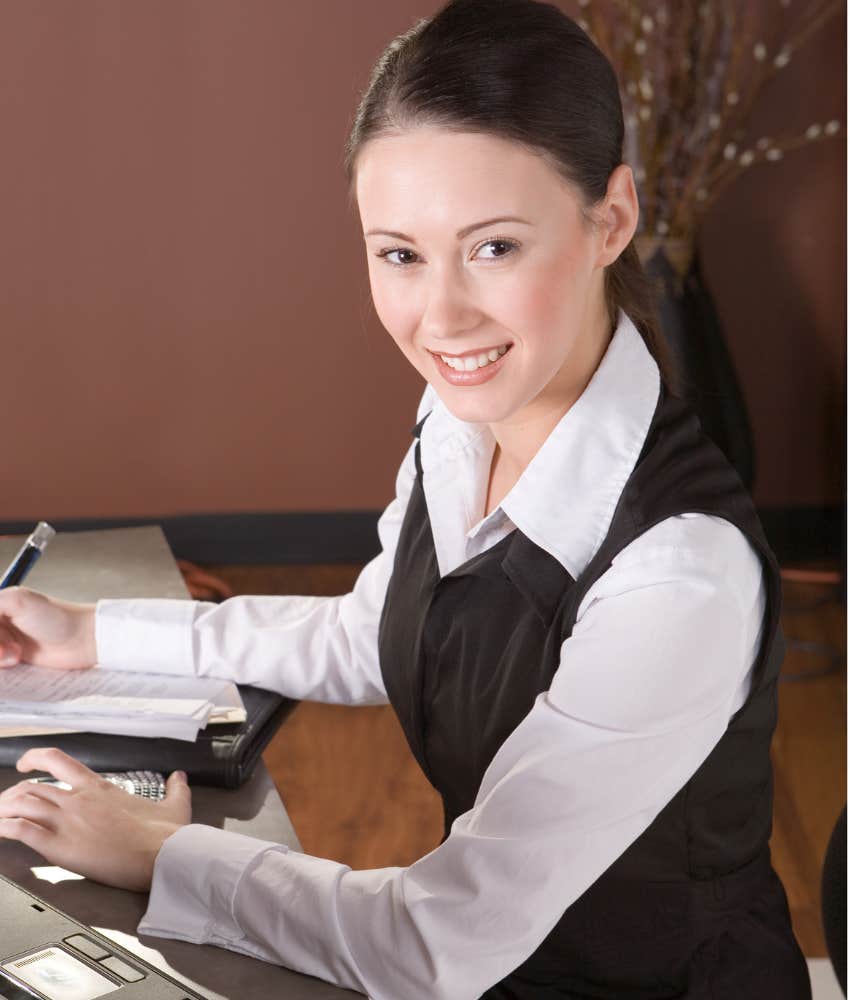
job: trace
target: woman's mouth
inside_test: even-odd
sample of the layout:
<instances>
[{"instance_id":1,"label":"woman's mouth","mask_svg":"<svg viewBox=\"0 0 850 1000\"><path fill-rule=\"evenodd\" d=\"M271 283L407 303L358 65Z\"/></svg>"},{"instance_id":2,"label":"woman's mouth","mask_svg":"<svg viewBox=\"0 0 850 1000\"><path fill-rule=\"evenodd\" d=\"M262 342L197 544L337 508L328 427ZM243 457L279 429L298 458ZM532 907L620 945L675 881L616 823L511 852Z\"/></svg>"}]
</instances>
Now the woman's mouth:
<instances>
[{"instance_id":1,"label":"woman's mouth","mask_svg":"<svg viewBox=\"0 0 850 1000\"><path fill-rule=\"evenodd\" d=\"M474 371L479 368L483 368L497 361L508 349L512 345L506 344L475 354L469 354L459 357L441 354L438 355L447 365L457 371Z\"/></svg>"},{"instance_id":2,"label":"woman's mouth","mask_svg":"<svg viewBox=\"0 0 850 1000\"><path fill-rule=\"evenodd\" d=\"M450 384L464 386L477 385L489 380L503 368L505 358L514 344L509 343L480 352L457 357L431 352L439 371Z\"/></svg>"}]
</instances>

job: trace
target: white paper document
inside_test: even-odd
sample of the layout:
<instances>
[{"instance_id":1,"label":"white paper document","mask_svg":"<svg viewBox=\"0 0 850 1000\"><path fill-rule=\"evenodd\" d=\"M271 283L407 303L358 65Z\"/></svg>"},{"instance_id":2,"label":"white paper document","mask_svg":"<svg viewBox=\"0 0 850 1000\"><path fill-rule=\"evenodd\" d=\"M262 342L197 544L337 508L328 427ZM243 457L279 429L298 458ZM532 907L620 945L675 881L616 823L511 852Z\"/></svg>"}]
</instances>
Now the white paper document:
<instances>
[{"instance_id":1,"label":"white paper document","mask_svg":"<svg viewBox=\"0 0 850 1000\"><path fill-rule=\"evenodd\" d=\"M96 667L84 670L56 670L27 664L0 671L0 737L22 734L32 735L72 731L110 733L195 740L199 730L209 724L245 721L245 711L237 688L233 683L218 679L108 671Z\"/></svg>"}]
</instances>

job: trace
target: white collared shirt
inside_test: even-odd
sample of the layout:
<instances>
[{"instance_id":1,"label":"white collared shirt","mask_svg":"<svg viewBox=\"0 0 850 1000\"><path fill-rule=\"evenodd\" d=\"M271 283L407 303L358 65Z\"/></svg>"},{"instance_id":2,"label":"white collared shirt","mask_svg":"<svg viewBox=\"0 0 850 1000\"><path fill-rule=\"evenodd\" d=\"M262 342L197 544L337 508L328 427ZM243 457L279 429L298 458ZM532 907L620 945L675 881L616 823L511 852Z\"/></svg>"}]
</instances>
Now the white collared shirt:
<instances>
[{"instance_id":1,"label":"white collared shirt","mask_svg":"<svg viewBox=\"0 0 850 1000\"><path fill-rule=\"evenodd\" d=\"M565 911L646 828L710 753L747 696L764 614L765 596L760 558L740 530L722 518L693 513L665 519L628 545L586 594L551 685L493 757L472 809L457 818L446 841L410 866L363 871L201 824L184 827L167 839L156 861L150 902L138 932L230 948L366 993L375 1000L474 999L529 957ZM431 411L422 431L423 484L441 577L517 528L578 577L600 545L643 445L658 399L659 371L632 322L622 314L608 351L580 399L562 418L498 508L482 519L494 439L488 426L458 421L427 386L416 419ZM398 538L415 474L412 442L398 473L395 497L378 521L382 552L363 569L351 593L338 597L235 597L221 604L171 600L100 601L96 618L98 658L102 667L221 676L273 689L294 698L353 704L386 703L378 656L378 626Z\"/></svg>"}]
</instances>

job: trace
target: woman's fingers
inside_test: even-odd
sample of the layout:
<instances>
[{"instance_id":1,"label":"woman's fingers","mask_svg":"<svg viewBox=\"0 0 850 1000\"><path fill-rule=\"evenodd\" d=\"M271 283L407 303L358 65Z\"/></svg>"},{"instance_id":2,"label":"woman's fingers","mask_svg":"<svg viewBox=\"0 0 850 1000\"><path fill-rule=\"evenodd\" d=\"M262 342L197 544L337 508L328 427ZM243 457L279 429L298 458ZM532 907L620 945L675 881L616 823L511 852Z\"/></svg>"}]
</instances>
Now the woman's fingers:
<instances>
[{"instance_id":1,"label":"woman's fingers","mask_svg":"<svg viewBox=\"0 0 850 1000\"><path fill-rule=\"evenodd\" d=\"M99 776L77 760L55 747L29 749L17 762L16 767L19 772L28 772L34 770L44 771L75 788L102 781Z\"/></svg>"},{"instance_id":2,"label":"woman's fingers","mask_svg":"<svg viewBox=\"0 0 850 1000\"><path fill-rule=\"evenodd\" d=\"M12 641L0 642L0 668L9 668L15 666L21 662L21 656L22 652L20 644Z\"/></svg>"},{"instance_id":3,"label":"woman's fingers","mask_svg":"<svg viewBox=\"0 0 850 1000\"><path fill-rule=\"evenodd\" d=\"M49 830L39 824L23 818L0 818L0 838L20 841L42 855L46 855L53 835Z\"/></svg>"},{"instance_id":4,"label":"woman's fingers","mask_svg":"<svg viewBox=\"0 0 850 1000\"><path fill-rule=\"evenodd\" d=\"M23 658L23 635L19 627L15 624L15 620L23 608L22 588L3 588L0 592L0 667L7 667L17 665Z\"/></svg>"},{"instance_id":5,"label":"woman's fingers","mask_svg":"<svg viewBox=\"0 0 850 1000\"><path fill-rule=\"evenodd\" d=\"M24 780L4 790L0 795L0 802L10 799L15 799L25 795L32 795L41 798L55 806L60 806L64 804L63 798L68 796L68 791L50 784L42 783L35 783L30 780Z\"/></svg>"},{"instance_id":6,"label":"woman's fingers","mask_svg":"<svg viewBox=\"0 0 850 1000\"><path fill-rule=\"evenodd\" d=\"M180 770L172 773L166 780L166 796L158 805L158 809L162 810L163 817L181 825L191 823L191 791L188 784L186 774Z\"/></svg>"},{"instance_id":7,"label":"woman's fingers","mask_svg":"<svg viewBox=\"0 0 850 1000\"><path fill-rule=\"evenodd\" d=\"M13 666L20 662L22 651L22 647L15 633L8 623L7 619L0 618L0 668Z\"/></svg>"},{"instance_id":8,"label":"woman's fingers","mask_svg":"<svg viewBox=\"0 0 850 1000\"><path fill-rule=\"evenodd\" d=\"M69 795L69 791L51 784L43 783L36 783L26 780L13 787L21 787L21 794L29 794L41 798L55 806L63 806L67 801Z\"/></svg>"},{"instance_id":9,"label":"woman's fingers","mask_svg":"<svg viewBox=\"0 0 850 1000\"><path fill-rule=\"evenodd\" d=\"M25 794L5 800L0 800L0 819L25 819L38 824L51 832L55 832L55 826L58 816L58 807L46 799L30 794Z\"/></svg>"}]
</instances>

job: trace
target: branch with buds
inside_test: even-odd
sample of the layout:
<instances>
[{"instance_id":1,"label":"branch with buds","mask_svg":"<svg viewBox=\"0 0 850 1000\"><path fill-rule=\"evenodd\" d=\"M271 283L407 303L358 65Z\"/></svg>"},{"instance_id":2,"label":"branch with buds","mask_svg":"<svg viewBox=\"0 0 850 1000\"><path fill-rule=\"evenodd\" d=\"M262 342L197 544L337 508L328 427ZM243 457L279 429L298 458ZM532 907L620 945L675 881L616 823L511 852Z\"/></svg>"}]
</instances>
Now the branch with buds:
<instances>
[{"instance_id":1,"label":"branch with buds","mask_svg":"<svg viewBox=\"0 0 850 1000\"><path fill-rule=\"evenodd\" d=\"M632 167L642 208L640 230L644 236L692 240L701 219L727 186L745 171L761 164L776 164L793 150L845 134L843 124L835 118L775 137L746 138L752 109L767 83L786 68L800 48L843 10L842 0L811 0L807 3L777 0L779 9L766 26L762 4L713 2L709 0L575 0L577 22L607 55L620 80L625 123L624 160Z\"/></svg>"}]
</instances>

